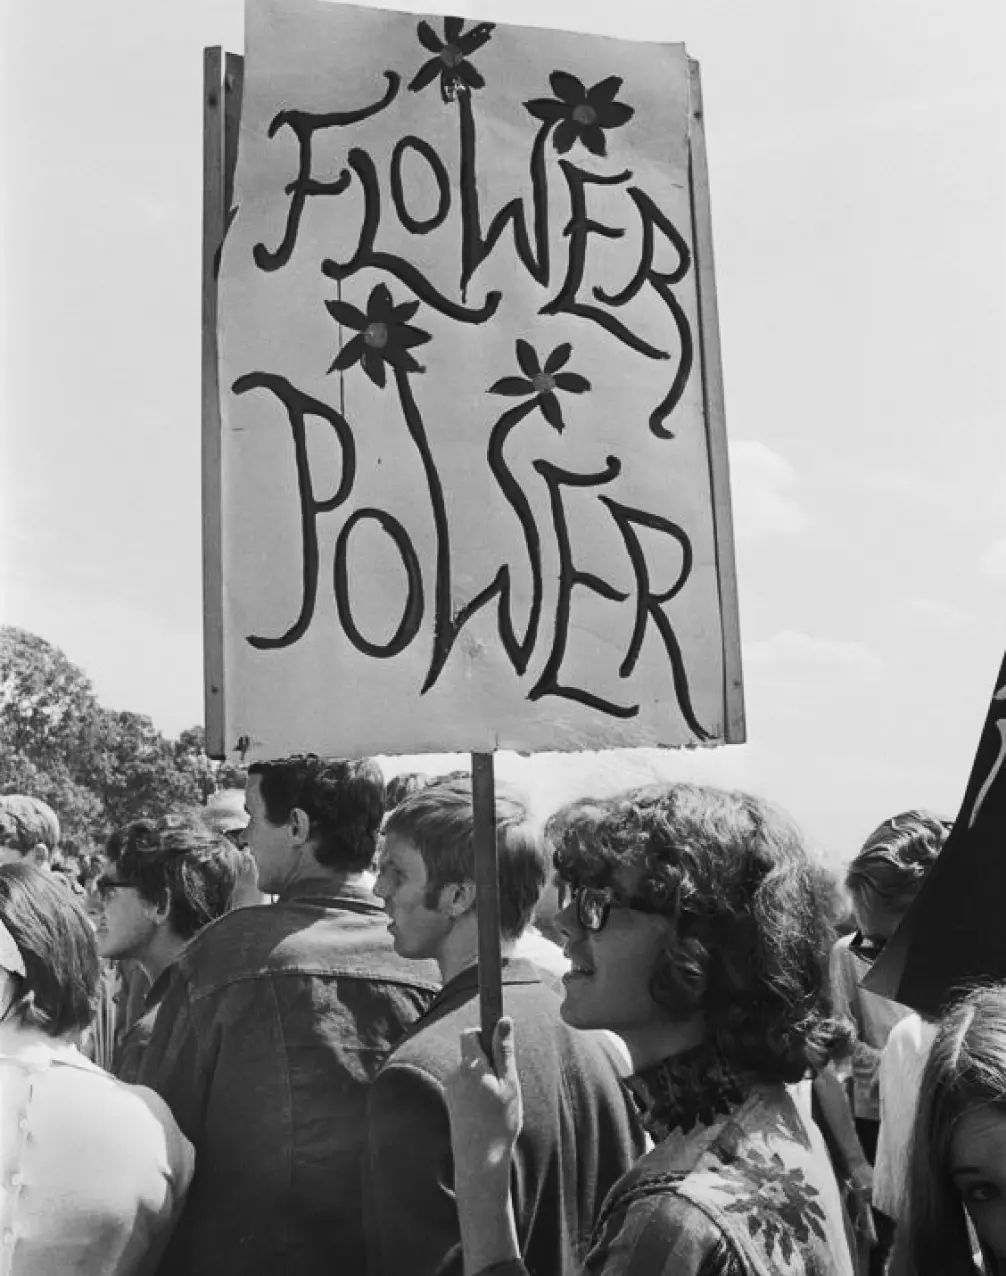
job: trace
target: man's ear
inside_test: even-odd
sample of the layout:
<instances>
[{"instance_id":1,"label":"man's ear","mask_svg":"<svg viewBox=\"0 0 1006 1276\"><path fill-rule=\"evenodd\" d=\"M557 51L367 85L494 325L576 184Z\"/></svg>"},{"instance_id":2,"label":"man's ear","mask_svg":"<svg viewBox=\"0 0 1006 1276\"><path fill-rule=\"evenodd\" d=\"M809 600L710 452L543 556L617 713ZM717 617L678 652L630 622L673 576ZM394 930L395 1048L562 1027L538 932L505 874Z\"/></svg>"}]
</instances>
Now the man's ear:
<instances>
[{"instance_id":1,"label":"man's ear","mask_svg":"<svg viewBox=\"0 0 1006 1276\"><path fill-rule=\"evenodd\" d=\"M154 906L154 919L156 923L160 925L166 923L170 920L172 912L172 904L169 892L165 891L162 896L160 901Z\"/></svg>"},{"instance_id":2,"label":"man's ear","mask_svg":"<svg viewBox=\"0 0 1006 1276\"><path fill-rule=\"evenodd\" d=\"M295 844L302 845L308 842L311 836L311 819L302 808L292 807L287 823Z\"/></svg>"},{"instance_id":3,"label":"man's ear","mask_svg":"<svg viewBox=\"0 0 1006 1276\"><path fill-rule=\"evenodd\" d=\"M448 909L452 918L459 918L468 912L474 909L476 900L476 890L474 881L464 881L450 884L445 890L448 895Z\"/></svg>"},{"instance_id":4,"label":"man's ear","mask_svg":"<svg viewBox=\"0 0 1006 1276\"><path fill-rule=\"evenodd\" d=\"M30 862L34 863L40 868L45 869L49 866L50 854L48 846L43 842L38 842L26 854L24 858Z\"/></svg>"}]
</instances>

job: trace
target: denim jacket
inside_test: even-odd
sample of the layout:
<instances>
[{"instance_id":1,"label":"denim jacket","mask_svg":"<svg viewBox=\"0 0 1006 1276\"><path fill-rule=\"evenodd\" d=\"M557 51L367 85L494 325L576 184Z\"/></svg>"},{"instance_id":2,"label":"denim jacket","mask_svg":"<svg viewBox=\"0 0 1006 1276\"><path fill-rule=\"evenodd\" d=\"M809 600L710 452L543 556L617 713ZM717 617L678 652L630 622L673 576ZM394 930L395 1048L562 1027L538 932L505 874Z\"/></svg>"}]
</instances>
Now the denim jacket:
<instances>
[{"instance_id":1,"label":"denim jacket","mask_svg":"<svg viewBox=\"0 0 1006 1276\"><path fill-rule=\"evenodd\" d=\"M400 959L393 951L382 906L365 890L348 886L332 897L293 894L272 905L245 908L226 914L198 934L175 963L140 1070L140 1081L162 1094L196 1151L196 1172L183 1215L159 1276L354 1276L365 1269L361 1162L365 1141L366 1090L391 1048L431 1002L439 983L435 966Z\"/></svg>"}]
</instances>

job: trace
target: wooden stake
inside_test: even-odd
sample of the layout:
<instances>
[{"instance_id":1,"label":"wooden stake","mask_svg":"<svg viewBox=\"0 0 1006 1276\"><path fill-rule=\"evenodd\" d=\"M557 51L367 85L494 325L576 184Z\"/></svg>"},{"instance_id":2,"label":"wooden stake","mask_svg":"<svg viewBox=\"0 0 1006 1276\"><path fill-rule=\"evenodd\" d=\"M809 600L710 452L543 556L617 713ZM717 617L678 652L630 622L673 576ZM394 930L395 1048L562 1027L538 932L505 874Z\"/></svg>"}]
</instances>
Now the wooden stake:
<instances>
[{"instance_id":1,"label":"wooden stake","mask_svg":"<svg viewBox=\"0 0 1006 1276\"><path fill-rule=\"evenodd\" d=\"M203 228L202 263L202 488L205 747L210 756L220 758L226 755L224 702L221 429L218 366L216 263L224 232L226 212L224 150L224 81L222 49L218 48L204 49Z\"/></svg>"},{"instance_id":2,"label":"wooden stake","mask_svg":"<svg viewBox=\"0 0 1006 1276\"><path fill-rule=\"evenodd\" d=\"M699 63L689 59L691 100L690 149L692 213L695 268L699 276L698 301L703 394L705 407L721 616L724 646L724 742L741 743L746 740L736 568L730 493L718 314L714 270L708 171Z\"/></svg>"},{"instance_id":3,"label":"wooden stake","mask_svg":"<svg viewBox=\"0 0 1006 1276\"><path fill-rule=\"evenodd\" d=\"M474 849L479 961L479 983L482 1045L487 1057L492 1058L492 1039L495 1026L502 1014L501 950L497 847L496 839L493 753L472 753L472 784L474 819Z\"/></svg>"}]
</instances>

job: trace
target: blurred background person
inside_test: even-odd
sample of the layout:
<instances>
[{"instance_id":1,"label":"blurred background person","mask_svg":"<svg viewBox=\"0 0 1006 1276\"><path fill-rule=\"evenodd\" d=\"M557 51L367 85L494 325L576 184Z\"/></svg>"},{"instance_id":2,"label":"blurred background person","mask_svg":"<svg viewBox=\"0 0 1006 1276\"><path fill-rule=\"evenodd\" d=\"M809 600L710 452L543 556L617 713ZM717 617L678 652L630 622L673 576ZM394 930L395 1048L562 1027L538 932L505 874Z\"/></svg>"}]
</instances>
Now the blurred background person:
<instances>
[{"instance_id":1,"label":"blurred background person","mask_svg":"<svg viewBox=\"0 0 1006 1276\"><path fill-rule=\"evenodd\" d=\"M908 1007L863 989L860 982L903 919L949 834L950 823L926 811L912 810L891 817L873 831L847 869L845 881L857 930L837 940L830 957L830 974L834 1011L850 1025L855 1038L851 1059L854 1118L859 1141L871 1165L875 1163L880 1125L879 1073L881 1054L895 1025L911 1013ZM882 1276L893 1238L894 1222L887 1213L875 1209L874 1217L877 1239L869 1268L873 1276Z\"/></svg>"},{"instance_id":2,"label":"blurred background person","mask_svg":"<svg viewBox=\"0 0 1006 1276\"><path fill-rule=\"evenodd\" d=\"M248 815L245 805L245 789L243 781L239 787L230 784L217 790L199 810L201 818L210 831L225 837L236 846L245 846ZM249 855L232 897L232 908L269 902L273 899L259 889L257 867L253 856ZM236 768L229 768L229 774L234 776Z\"/></svg>"},{"instance_id":3,"label":"blurred background person","mask_svg":"<svg viewBox=\"0 0 1006 1276\"><path fill-rule=\"evenodd\" d=\"M40 799L20 794L0 795L0 864L12 862L27 858L43 867L47 865L60 840L60 826L58 818L52 808Z\"/></svg>"},{"instance_id":4,"label":"blurred background person","mask_svg":"<svg viewBox=\"0 0 1006 1276\"><path fill-rule=\"evenodd\" d=\"M386 793L385 810L387 816L392 811L408 796L423 789L433 782L433 778L425 772L402 772L386 781L385 788Z\"/></svg>"},{"instance_id":5,"label":"blurred background person","mask_svg":"<svg viewBox=\"0 0 1006 1276\"><path fill-rule=\"evenodd\" d=\"M28 862L0 865L0 1183L0 1267L11 1276L138 1276L153 1273L181 1205L192 1174L193 1149L181 1135L165 1103L149 1090L123 1085L83 1057L77 1046L91 1019L100 971L93 933L81 904L60 883Z\"/></svg>"},{"instance_id":6,"label":"blurred background person","mask_svg":"<svg viewBox=\"0 0 1006 1276\"><path fill-rule=\"evenodd\" d=\"M169 979L169 968L192 937L234 905L234 897L240 883L255 875L251 853L221 835L213 834L197 816L177 814L150 821L135 821L118 832L118 851L109 871L97 881L101 906L96 933L98 952L103 959L135 961L144 974L148 988L141 1010L126 1027L116 1048L113 1071L123 1080L135 1081Z\"/></svg>"}]
</instances>

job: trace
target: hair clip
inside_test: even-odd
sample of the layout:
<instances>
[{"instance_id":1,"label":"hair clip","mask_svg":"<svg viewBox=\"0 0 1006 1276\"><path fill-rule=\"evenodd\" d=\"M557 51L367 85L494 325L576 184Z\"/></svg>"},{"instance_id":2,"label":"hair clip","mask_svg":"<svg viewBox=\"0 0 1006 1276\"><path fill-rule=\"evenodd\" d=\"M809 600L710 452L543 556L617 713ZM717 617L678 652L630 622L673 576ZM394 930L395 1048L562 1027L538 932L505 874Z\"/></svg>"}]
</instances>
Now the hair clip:
<instances>
[{"instance_id":1,"label":"hair clip","mask_svg":"<svg viewBox=\"0 0 1006 1276\"><path fill-rule=\"evenodd\" d=\"M0 968L9 972L23 977L27 973L23 957L13 937L4 922L0 918Z\"/></svg>"}]
</instances>

